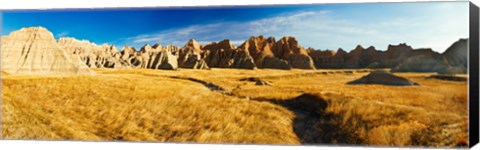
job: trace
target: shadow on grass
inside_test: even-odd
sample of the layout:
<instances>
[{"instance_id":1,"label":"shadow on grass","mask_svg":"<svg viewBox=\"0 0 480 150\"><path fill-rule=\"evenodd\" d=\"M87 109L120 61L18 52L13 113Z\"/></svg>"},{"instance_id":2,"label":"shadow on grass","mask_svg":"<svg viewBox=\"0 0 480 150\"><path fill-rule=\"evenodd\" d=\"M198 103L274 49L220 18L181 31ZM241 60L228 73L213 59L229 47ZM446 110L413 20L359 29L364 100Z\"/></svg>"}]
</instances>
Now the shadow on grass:
<instances>
[{"instance_id":1,"label":"shadow on grass","mask_svg":"<svg viewBox=\"0 0 480 150\"><path fill-rule=\"evenodd\" d=\"M305 93L293 98L284 100L263 98L254 98L238 95L227 91L220 86L209 82L194 78L172 76L170 78L190 81L200 83L212 91L239 98L247 98L254 101L267 102L283 107L294 113L295 117L292 122L293 130L300 140L302 144L313 145L343 145L396 146L433 146L439 143L443 143L445 139L441 138L437 138L431 135L438 135L440 131L420 130L416 131L407 137L399 137L396 135L411 134L409 133L403 133L403 126L397 125L387 125L392 131L385 129L386 134L372 134L368 132L380 126L371 126L380 122L373 123L363 120L362 116L353 109L364 109L360 106L355 106L354 108L344 109L343 102L348 102L350 98L341 95L329 93L324 94L316 93ZM258 78L245 78L240 81L258 81ZM325 111L330 107L336 111ZM459 146L466 145L461 142Z\"/></svg>"},{"instance_id":2,"label":"shadow on grass","mask_svg":"<svg viewBox=\"0 0 480 150\"><path fill-rule=\"evenodd\" d=\"M250 100L271 102L271 103L282 106L295 113L295 118L292 123L294 128L294 131L303 144L344 144L355 145L365 143L358 137L356 132L359 127L357 125L366 125L356 116L350 114L346 121L344 112L339 114L329 113L325 111L329 105L329 102L320 94L303 94L292 99L284 100L257 98L249 98ZM202 84L214 92L219 92L231 96L241 98L246 98L246 97L237 95L226 91L221 87L212 83L193 78L177 77L172 77L170 78L188 80ZM240 80L244 81L257 81L257 78L247 78Z\"/></svg>"},{"instance_id":3,"label":"shadow on grass","mask_svg":"<svg viewBox=\"0 0 480 150\"><path fill-rule=\"evenodd\" d=\"M336 101L348 101L348 98L341 95L308 94L308 93L286 100L269 101L286 108L295 113L295 118L292 123L294 132L301 141L302 144L307 144L342 145L394 146L413 147L464 147L468 145L467 138L452 140L451 137L443 136L442 127L438 126L433 126L426 128L415 127L416 124L407 121L399 124L380 126L371 126L374 124L363 119L361 115L350 109L339 110L335 112L325 111L330 107L342 107L331 105L333 98ZM394 127L390 130L379 130L382 132L389 132L385 134L379 134L368 132L377 129L383 129L377 127ZM361 105L355 108L362 109ZM380 135L389 135L386 137ZM375 141L381 141L380 143ZM409 129L414 128L414 130ZM388 140L383 139L388 138Z\"/></svg>"},{"instance_id":4,"label":"shadow on grass","mask_svg":"<svg viewBox=\"0 0 480 150\"><path fill-rule=\"evenodd\" d=\"M346 144L353 145L364 144L363 140L356 134L356 127L345 124L344 117L342 114L334 114L325 111L329 105L329 103L322 95L310 94L303 94L299 96L291 99L280 101L269 101L286 108L295 113L296 117L293 122L293 129L303 144L337 144L342 145Z\"/></svg>"}]
</instances>

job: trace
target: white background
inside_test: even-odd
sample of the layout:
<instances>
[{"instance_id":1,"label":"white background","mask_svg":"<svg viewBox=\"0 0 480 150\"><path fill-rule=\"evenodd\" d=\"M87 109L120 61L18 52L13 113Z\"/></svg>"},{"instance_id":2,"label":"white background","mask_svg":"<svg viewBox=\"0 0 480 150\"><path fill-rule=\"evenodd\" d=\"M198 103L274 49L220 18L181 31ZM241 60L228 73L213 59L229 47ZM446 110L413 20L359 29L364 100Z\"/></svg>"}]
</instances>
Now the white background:
<instances>
[{"instance_id":1,"label":"white background","mask_svg":"<svg viewBox=\"0 0 480 150\"><path fill-rule=\"evenodd\" d=\"M380 2L400 2L427 1L425 0L345 0L341 1L335 0L253 0L184 0L175 1L171 0L166 1L144 0L21 0L0 0L0 9L30 9L75 8L102 8L129 7L180 6L199 6L244 5L277 4L294 4L325 3L351 3ZM198 149L202 150L219 149L229 149L227 150L246 149L250 150L257 149L288 150L303 150L326 149L338 150L347 149L397 149L399 148L363 147L314 146L290 146L268 145L233 145L191 144L163 143L145 143L123 142L91 142L69 141L43 141L9 140L0 140L0 149L4 150L11 149L47 149L51 150L58 149L77 149L81 150L100 149L116 149L114 150L131 149L139 150L148 149ZM475 4L479 5L479 0L472 0ZM474 149L480 149L478 145ZM447 1L445 0L434 0L437 1Z\"/></svg>"}]
</instances>

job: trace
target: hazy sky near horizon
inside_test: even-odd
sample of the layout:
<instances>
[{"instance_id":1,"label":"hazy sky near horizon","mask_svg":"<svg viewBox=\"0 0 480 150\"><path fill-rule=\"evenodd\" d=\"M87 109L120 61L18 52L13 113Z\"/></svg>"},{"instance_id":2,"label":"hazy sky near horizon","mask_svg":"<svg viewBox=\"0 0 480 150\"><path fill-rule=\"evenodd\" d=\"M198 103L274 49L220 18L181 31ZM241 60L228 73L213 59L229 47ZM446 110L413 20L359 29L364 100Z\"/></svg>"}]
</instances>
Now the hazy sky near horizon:
<instances>
[{"instance_id":1,"label":"hazy sky near horizon","mask_svg":"<svg viewBox=\"0 0 480 150\"><path fill-rule=\"evenodd\" d=\"M26 10L2 11L2 35L6 35L23 27L42 26L51 31L57 39L61 37L73 37L79 39L86 39L98 44L113 44L120 48L127 44L139 48L143 45L159 43L163 45L171 44L182 46L192 38L203 44L230 38L233 44L239 45L252 36L274 36L277 40L284 36L295 36L302 46L325 50L342 48L349 51L359 44L365 47L374 46L380 50L386 49L389 44L396 44L405 42L415 48L431 48L438 52L442 52L460 38L468 38L469 31L468 2L418 2L416 3L371 3L349 4L336 4L257 6L217 7L190 7L160 8L111 9L49 10Z\"/></svg>"}]
</instances>

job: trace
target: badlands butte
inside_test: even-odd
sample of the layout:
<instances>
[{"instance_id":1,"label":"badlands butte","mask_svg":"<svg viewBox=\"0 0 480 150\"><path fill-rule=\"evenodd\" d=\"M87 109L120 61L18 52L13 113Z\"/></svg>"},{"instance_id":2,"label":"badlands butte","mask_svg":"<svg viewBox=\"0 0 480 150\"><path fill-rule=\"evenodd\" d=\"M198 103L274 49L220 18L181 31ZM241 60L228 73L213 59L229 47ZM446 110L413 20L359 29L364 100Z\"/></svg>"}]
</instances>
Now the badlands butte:
<instances>
[{"instance_id":1,"label":"badlands butte","mask_svg":"<svg viewBox=\"0 0 480 150\"><path fill-rule=\"evenodd\" d=\"M427 48L416 49L404 43L389 46L384 50L378 50L372 46L365 48L359 45L349 52L342 49L335 50L318 50L303 47L294 37L283 37L277 40L273 37L253 36L237 47L228 40L202 45L191 39L183 47L155 44L136 48L128 46L119 49L112 45L98 45L85 40L70 38L55 39L52 33L41 26L21 29L1 38L2 88L2 138L7 139L116 141L130 141L271 144L342 144L396 146L461 147L468 145L467 72L467 39L461 39L455 42L442 54Z\"/></svg>"},{"instance_id":2,"label":"badlands butte","mask_svg":"<svg viewBox=\"0 0 480 150\"><path fill-rule=\"evenodd\" d=\"M139 49L127 45L119 50L114 45L97 45L88 41L69 38L54 39L53 34L43 27L31 27L12 32L10 35L2 37L2 71L11 74L88 74L94 73L88 68L138 68L174 70L178 68L200 69L219 68L229 68L252 69L262 68L279 69L347 69L370 68L390 68L392 72L433 72L453 74L467 72L467 39L461 39L451 45L442 55L428 48L415 49L404 43L397 45L389 45L386 51L377 50L372 46L365 48L359 45L348 53L341 48L336 51L330 50L318 50L302 47L294 37L287 36L277 40L273 37L253 36L237 47L230 43L228 39L218 42L213 42L202 46L193 39L189 40L183 47L179 47L171 45L163 46L159 44L145 45Z\"/></svg>"}]
</instances>

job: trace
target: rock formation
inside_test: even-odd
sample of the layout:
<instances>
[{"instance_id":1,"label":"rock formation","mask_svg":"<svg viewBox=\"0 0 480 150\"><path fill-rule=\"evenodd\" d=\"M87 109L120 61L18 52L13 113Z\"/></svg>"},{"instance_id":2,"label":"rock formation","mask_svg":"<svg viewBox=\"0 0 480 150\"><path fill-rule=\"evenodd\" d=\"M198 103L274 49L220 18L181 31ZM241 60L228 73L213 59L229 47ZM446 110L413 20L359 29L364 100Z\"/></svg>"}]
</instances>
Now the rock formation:
<instances>
[{"instance_id":1,"label":"rock formation","mask_svg":"<svg viewBox=\"0 0 480 150\"><path fill-rule=\"evenodd\" d=\"M438 72L445 69L442 55L428 48L413 49L412 47L405 44L406 43L402 43L398 45L389 45L388 49L387 49L385 58L382 65L383 68L392 68L392 72Z\"/></svg>"},{"instance_id":2,"label":"rock formation","mask_svg":"<svg viewBox=\"0 0 480 150\"><path fill-rule=\"evenodd\" d=\"M255 64L253 59L249 53L248 50L242 49L238 49L233 45L229 42L231 41L226 39L226 40L221 41L218 43L213 42L202 47L204 50L206 54L205 60L210 67L223 68L236 68L251 69L255 69L257 68Z\"/></svg>"},{"instance_id":3,"label":"rock formation","mask_svg":"<svg viewBox=\"0 0 480 150\"><path fill-rule=\"evenodd\" d=\"M357 45L355 49L351 50L347 55L347 58L344 64L343 68L362 68L365 64L366 63L361 61L364 60L361 58L363 50L364 52L365 50L361 45Z\"/></svg>"},{"instance_id":4,"label":"rock formation","mask_svg":"<svg viewBox=\"0 0 480 150\"><path fill-rule=\"evenodd\" d=\"M396 66L392 67L392 71L397 72L436 72L442 74L448 74L467 73L468 55L468 51L467 47L468 41L467 39L461 39L454 43L442 54L437 53L430 49L422 49L412 50L408 53L404 55L406 55L404 60L400 60Z\"/></svg>"},{"instance_id":5,"label":"rock formation","mask_svg":"<svg viewBox=\"0 0 480 150\"><path fill-rule=\"evenodd\" d=\"M388 65L385 62L387 58L386 56L386 52L376 50L375 47L371 46L365 49L361 45L357 45L357 47L349 52L350 53L345 52L343 49L339 49L335 56L334 55L328 56L323 56L328 60L330 59L331 61L320 62L323 63L327 63L324 65L317 65L324 68L346 68L350 69L361 68L384 68ZM334 66L328 64L332 64L333 62Z\"/></svg>"},{"instance_id":6,"label":"rock formation","mask_svg":"<svg viewBox=\"0 0 480 150\"><path fill-rule=\"evenodd\" d=\"M2 64L2 71L14 75L49 75L66 74L70 75L75 74L94 74L85 63L82 62L78 55L70 55L64 48L57 44L57 42L54 38L53 34L43 27L31 27L29 28L23 28L17 31L12 32L7 37L2 37L1 42L2 58L1 56Z\"/></svg>"},{"instance_id":7,"label":"rock formation","mask_svg":"<svg viewBox=\"0 0 480 150\"><path fill-rule=\"evenodd\" d=\"M292 68L309 69L315 69L313 61L304 48L300 46L297 40L293 37L288 36L282 38L278 41L275 44L272 49L273 54L278 58L285 60L290 64Z\"/></svg>"},{"instance_id":8,"label":"rock formation","mask_svg":"<svg viewBox=\"0 0 480 150\"><path fill-rule=\"evenodd\" d=\"M349 52L347 52L340 48L336 51L330 50L316 50L312 48L304 49L294 37L286 36L277 41L274 37L252 36L237 48L228 39L203 45L192 39L187 42L183 47L179 47L171 45L163 46L159 44L145 45L139 49L125 45L119 52L114 45L97 45L86 40L79 40L72 38L61 38L56 42L52 34L44 28L39 27L35 28L27 28L14 32L10 35L2 38L2 48L6 49L2 55L2 60L11 62L3 65L12 72L18 70L29 70L29 66L40 68L36 70L48 70L42 63L53 65L53 70L62 68L55 63L65 60L68 67L70 63L84 70L91 68L137 68L160 69L174 69L181 68L198 69L221 68L232 68L253 69L257 68L288 69L296 68L301 69L332 68L340 69L371 68L392 68L392 72L436 72L444 74L467 73L467 49L468 39L462 39L456 42L442 54L427 48L415 49L404 43L397 45L389 45L386 51L378 50L372 46L365 48L359 45ZM52 54L44 49L52 49ZM29 54L34 51L34 55ZM33 48L36 50L28 50Z\"/></svg>"},{"instance_id":9,"label":"rock formation","mask_svg":"<svg viewBox=\"0 0 480 150\"><path fill-rule=\"evenodd\" d=\"M260 36L256 37L252 36L239 47L240 49L247 50L253 59L255 64L258 68L264 68L283 69L287 69L287 70L292 68L287 61L279 58L275 57L272 51L273 44L275 44L275 39L272 37L268 37L270 38L266 39L262 36Z\"/></svg>"},{"instance_id":10,"label":"rock formation","mask_svg":"<svg viewBox=\"0 0 480 150\"><path fill-rule=\"evenodd\" d=\"M64 48L69 55L78 55L81 60L90 68L118 68L123 67L119 60L114 57L118 52L115 46L111 45L103 45L99 46L86 40L81 41L74 38L68 38L62 37L56 42Z\"/></svg>"},{"instance_id":11,"label":"rock formation","mask_svg":"<svg viewBox=\"0 0 480 150\"><path fill-rule=\"evenodd\" d=\"M285 69L297 68L302 69L315 69L314 62L305 49L299 45L295 38L291 37L283 37L281 40L277 41L272 37L266 39L262 36L254 37L252 36L249 40L245 41L241 46L237 47L231 44L230 40L226 39L217 43L216 41L202 46L199 43L192 39L187 42L183 48L179 50L179 66L183 68L194 68L201 69L210 67L215 68L236 68L249 69L262 68Z\"/></svg>"},{"instance_id":12,"label":"rock formation","mask_svg":"<svg viewBox=\"0 0 480 150\"><path fill-rule=\"evenodd\" d=\"M376 71L362 77L361 78L347 83L348 84L379 84L397 86L406 86L419 85L407 79L402 77L396 76L390 73L382 71Z\"/></svg>"},{"instance_id":13,"label":"rock formation","mask_svg":"<svg viewBox=\"0 0 480 150\"><path fill-rule=\"evenodd\" d=\"M359 45L348 53L340 49L336 52L329 50L322 51L310 48L306 51L313 60L314 60L316 68L353 68L392 68L392 72L435 72L445 74L466 73L468 61L467 60L467 39L461 39L448 48L443 55L428 48L424 48L414 49L410 46L404 43L400 43L399 45L389 45L386 51L377 50L371 46L366 49Z\"/></svg>"},{"instance_id":14,"label":"rock formation","mask_svg":"<svg viewBox=\"0 0 480 150\"><path fill-rule=\"evenodd\" d=\"M323 51L319 50L315 50L312 48L308 48L307 51L309 55L313 60L316 68L318 68L339 69L344 68L344 64L347 59L347 57L348 53L342 49L340 47L337 51L331 50L327 50Z\"/></svg>"},{"instance_id":15,"label":"rock formation","mask_svg":"<svg viewBox=\"0 0 480 150\"><path fill-rule=\"evenodd\" d=\"M464 51L467 49L468 45L468 39L460 39L451 45L443 54L446 58L451 66L467 66L468 62L468 51Z\"/></svg>"},{"instance_id":16,"label":"rock formation","mask_svg":"<svg viewBox=\"0 0 480 150\"><path fill-rule=\"evenodd\" d=\"M135 60L139 62L137 64L133 64L131 65L135 65L139 68L157 69L161 69L174 70L178 68L177 56L176 53L178 49L178 48L171 45L165 46L167 47L163 47L159 44L155 44L152 48L149 44L143 46L140 50L141 51L136 52L136 56Z\"/></svg>"},{"instance_id":17,"label":"rock formation","mask_svg":"<svg viewBox=\"0 0 480 150\"><path fill-rule=\"evenodd\" d=\"M131 67L138 68L138 66L142 63L141 60L142 60L141 57L137 57L137 53L135 48L127 45L125 45L120 51L120 61L122 64L122 65Z\"/></svg>"},{"instance_id":18,"label":"rock formation","mask_svg":"<svg viewBox=\"0 0 480 150\"><path fill-rule=\"evenodd\" d=\"M442 54L448 62L450 66L445 72L446 73L467 73L468 68L468 39L460 39L454 43Z\"/></svg>"},{"instance_id":19,"label":"rock formation","mask_svg":"<svg viewBox=\"0 0 480 150\"><path fill-rule=\"evenodd\" d=\"M99 46L95 44L85 40L80 41L73 38L60 38L57 42L61 45L73 55L77 55L80 56L81 60L86 63L86 65L92 68L138 68L161 69L177 69L178 67L176 52L178 48L171 45L164 47L156 43L153 47L149 45L145 45L138 51L133 47L127 45L119 51L112 45L105 45Z\"/></svg>"},{"instance_id":20,"label":"rock formation","mask_svg":"<svg viewBox=\"0 0 480 150\"><path fill-rule=\"evenodd\" d=\"M439 54L434 56L422 55L415 55L407 58L399 63L399 64L392 68L392 72L439 72L437 73L445 72L449 67L448 63L447 63L442 55Z\"/></svg>"},{"instance_id":21,"label":"rock formation","mask_svg":"<svg viewBox=\"0 0 480 150\"><path fill-rule=\"evenodd\" d=\"M140 68L154 68L153 65L152 57L153 53L157 52L158 50L151 47L151 46L147 44L142 47L141 48L139 52L138 51L140 58L141 56L141 61ZM158 43L158 45L156 45L156 48L161 49L161 47Z\"/></svg>"},{"instance_id":22,"label":"rock formation","mask_svg":"<svg viewBox=\"0 0 480 150\"><path fill-rule=\"evenodd\" d=\"M202 56L203 51L201 49L201 45L191 38L185 45L182 49L179 50L178 55L178 66L182 68L202 69L209 69L209 67L205 61Z\"/></svg>"}]
</instances>

